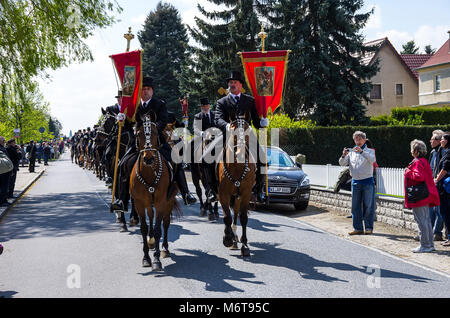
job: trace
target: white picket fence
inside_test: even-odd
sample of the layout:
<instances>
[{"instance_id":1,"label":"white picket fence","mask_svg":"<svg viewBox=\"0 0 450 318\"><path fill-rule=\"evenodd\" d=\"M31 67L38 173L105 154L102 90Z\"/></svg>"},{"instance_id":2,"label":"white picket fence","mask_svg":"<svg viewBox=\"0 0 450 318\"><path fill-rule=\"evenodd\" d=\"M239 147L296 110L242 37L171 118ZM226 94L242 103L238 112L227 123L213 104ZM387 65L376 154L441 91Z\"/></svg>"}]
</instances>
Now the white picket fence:
<instances>
[{"instance_id":1,"label":"white picket fence","mask_svg":"<svg viewBox=\"0 0 450 318\"><path fill-rule=\"evenodd\" d=\"M377 168L377 187L376 192L380 194L391 196L404 196L404 169L394 168ZM315 165L305 164L302 166L304 172L308 175L311 185L319 186L329 188L327 189L333 188L338 179L339 174L345 167L329 165Z\"/></svg>"}]
</instances>

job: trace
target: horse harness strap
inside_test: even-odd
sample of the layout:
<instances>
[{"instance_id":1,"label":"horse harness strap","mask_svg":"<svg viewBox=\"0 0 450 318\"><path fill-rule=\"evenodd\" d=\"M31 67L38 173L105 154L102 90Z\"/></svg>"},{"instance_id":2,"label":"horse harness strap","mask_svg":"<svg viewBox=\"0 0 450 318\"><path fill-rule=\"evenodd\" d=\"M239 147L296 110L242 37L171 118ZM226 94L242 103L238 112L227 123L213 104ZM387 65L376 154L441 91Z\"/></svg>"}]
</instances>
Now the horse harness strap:
<instances>
[{"instance_id":1,"label":"horse harness strap","mask_svg":"<svg viewBox=\"0 0 450 318\"><path fill-rule=\"evenodd\" d=\"M157 186L160 180L162 173L162 171L163 167L160 153L157 150L158 157L158 161L159 165L158 168L158 172L154 181L152 185L149 185L139 173L139 169L138 169L140 157L141 156L139 153L138 163L136 166L135 173L136 171L136 176L141 183L145 186L152 197L152 201L154 201L154 195L155 189ZM144 151L145 150L141 150L140 153Z\"/></svg>"}]
</instances>

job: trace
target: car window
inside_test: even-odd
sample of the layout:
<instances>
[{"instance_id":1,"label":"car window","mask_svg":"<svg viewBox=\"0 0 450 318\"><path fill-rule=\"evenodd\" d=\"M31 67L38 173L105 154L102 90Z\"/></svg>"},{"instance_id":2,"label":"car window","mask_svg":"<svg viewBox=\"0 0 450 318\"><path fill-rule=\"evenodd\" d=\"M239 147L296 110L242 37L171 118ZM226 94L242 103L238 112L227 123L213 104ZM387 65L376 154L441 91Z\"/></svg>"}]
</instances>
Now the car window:
<instances>
[{"instance_id":1,"label":"car window","mask_svg":"<svg viewBox=\"0 0 450 318\"><path fill-rule=\"evenodd\" d=\"M269 166L278 167L294 167L294 164L290 157L283 151L281 151L277 149L268 148L267 150L268 164Z\"/></svg>"}]
</instances>

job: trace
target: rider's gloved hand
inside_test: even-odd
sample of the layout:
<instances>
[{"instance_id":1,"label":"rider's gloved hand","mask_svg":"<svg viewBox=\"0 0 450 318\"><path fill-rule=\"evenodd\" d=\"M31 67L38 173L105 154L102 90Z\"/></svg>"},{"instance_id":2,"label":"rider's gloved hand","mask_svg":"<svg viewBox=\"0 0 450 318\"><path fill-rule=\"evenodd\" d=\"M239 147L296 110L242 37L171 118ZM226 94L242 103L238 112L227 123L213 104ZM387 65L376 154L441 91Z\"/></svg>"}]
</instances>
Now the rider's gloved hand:
<instances>
[{"instance_id":1,"label":"rider's gloved hand","mask_svg":"<svg viewBox=\"0 0 450 318\"><path fill-rule=\"evenodd\" d=\"M120 121L124 121L126 119L126 115L123 113L119 113L116 117L117 120Z\"/></svg>"},{"instance_id":2,"label":"rider's gloved hand","mask_svg":"<svg viewBox=\"0 0 450 318\"><path fill-rule=\"evenodd\" d=\"M267 118L262 118L260 122L261 127L265 128L269 126L269 119Z\"/></svg>"}]
</instances>

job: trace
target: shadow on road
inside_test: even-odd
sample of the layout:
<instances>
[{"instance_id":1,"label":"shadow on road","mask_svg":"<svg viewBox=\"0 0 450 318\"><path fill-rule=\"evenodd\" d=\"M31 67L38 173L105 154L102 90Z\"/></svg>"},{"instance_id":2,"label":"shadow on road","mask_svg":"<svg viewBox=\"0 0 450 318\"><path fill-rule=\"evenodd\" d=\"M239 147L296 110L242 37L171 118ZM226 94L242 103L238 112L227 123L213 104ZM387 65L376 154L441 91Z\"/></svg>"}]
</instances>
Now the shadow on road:
<instances>
[{"instance_id":1,"label":"shadow on road","mask_svg":"<svg viewBox=\"0 0 450 318\"><path fill-rule=\"evenodd\" d=\"M251 243L251 247L256 247L260 250L252 250L252 255L248 260L249 262L286 268L298 272L302 278L306 279L319 280L329 282L349 282L335 277L330 276L324 273L319 272L319 268L330 268L341 271L348 271L359 272L370 275L374 272L367 269L367 266L357 267L349 264L329 262L318 260L306 254L290 250L285 249L278 247L282 244L258 243ZM427 278L381 269L381 277L387 278L404 279L411 280L417 282L427 282L432 280Z\"/></svg>"},{"instance_id":2,"label":"shadow on road","mask_svg":"<svg viewBox=\"0 0 450 318\"><path fill-rule=\"evenodd\" d=\"M19 292L13 291L0 291L0 298L14 298L12 297L18 293Z\"/></svg>"},{"instance_id":3,"label":"shadow on road","mask_svg":"<svg viewBox=\"0 0 450 318\"><path fill-rule=\"evenodd\" d=\"M253 273L238 270L231 268L228 264L229 260L198 250L193 250L179 249L177 250L189 255L182 255L172 254L171 258L175 263L164 267L165 276L199 281L204 283L206 291L227 293L228 292L246 292L234 286L226 281L241 282L260 285L265 283L249 280L256 277ZM151 271L147 273L140 273L140 275L147 276L152 275ZM180 266L180 264L189 264L189 266Z\"/></svg>"},{"instance_id":4,"label":"shadow on road","mask_svg":"<svg viewBox=\"0 0 450 318\"><path fill-rule=\"evenodd\" d=\"M84 192L80 193L61 193L45 195L29 195L22 199L19 204L12 209L7 217L7 226L4 224L0 224L0 236L4 242L13 239L24 239L42 236L61 237L93 232L100 231L109 231L114 232L118 230L114 225L115 214L111 214L105 204L100 200L91 192Z\"/></svg>"}]
</instances>

